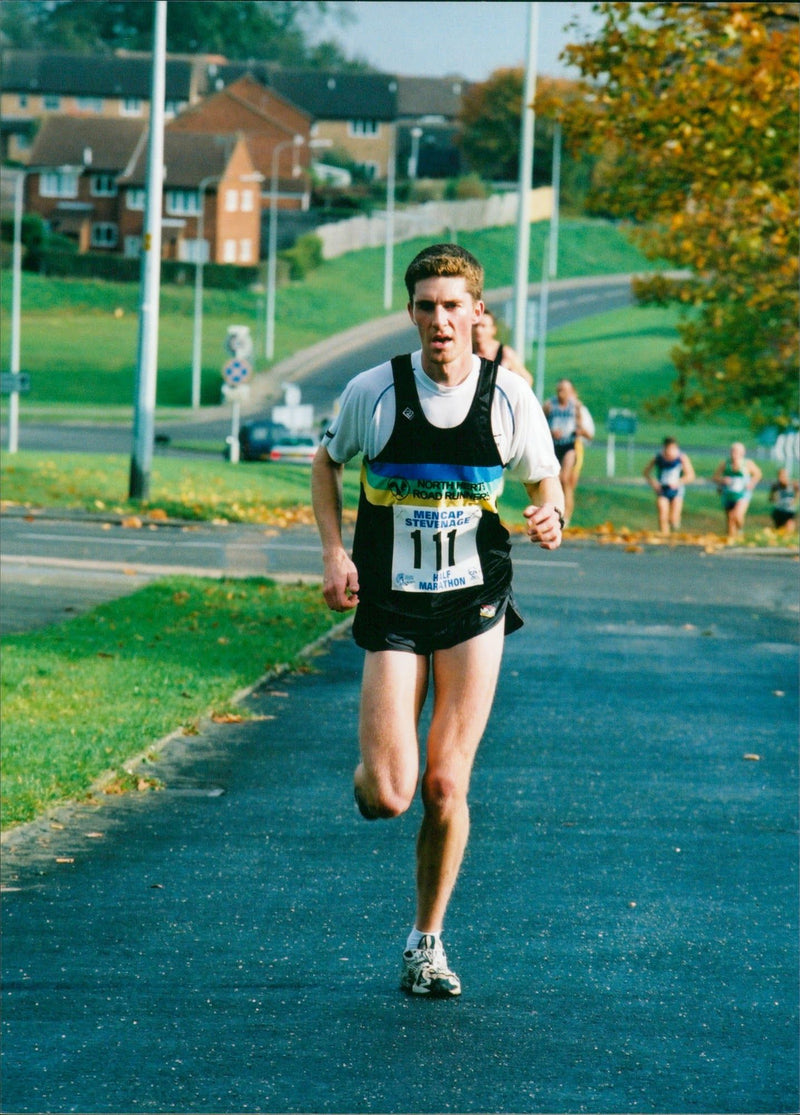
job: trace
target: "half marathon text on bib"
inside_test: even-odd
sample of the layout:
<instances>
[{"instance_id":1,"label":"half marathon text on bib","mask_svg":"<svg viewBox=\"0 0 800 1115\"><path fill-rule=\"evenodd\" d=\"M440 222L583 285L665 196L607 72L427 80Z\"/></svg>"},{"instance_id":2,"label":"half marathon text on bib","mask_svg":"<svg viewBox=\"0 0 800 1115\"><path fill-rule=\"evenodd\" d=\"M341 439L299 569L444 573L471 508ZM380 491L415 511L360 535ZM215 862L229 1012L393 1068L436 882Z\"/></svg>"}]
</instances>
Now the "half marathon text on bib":
<instances>
[{"instance_id":1,"label":"half marathon text on bib","mask_svg":"<svg viewBox=\"0 0 800 1115\"><path fill-rule=\"evenodd\" d=\"M393 507L394 525L392 568L392 588L398 591L417 592L443 592L483 584L483 575L477 549L477 527L482 514L481 508L476 506L435 508L411 505Z\"/></svg>"}]
</instances>

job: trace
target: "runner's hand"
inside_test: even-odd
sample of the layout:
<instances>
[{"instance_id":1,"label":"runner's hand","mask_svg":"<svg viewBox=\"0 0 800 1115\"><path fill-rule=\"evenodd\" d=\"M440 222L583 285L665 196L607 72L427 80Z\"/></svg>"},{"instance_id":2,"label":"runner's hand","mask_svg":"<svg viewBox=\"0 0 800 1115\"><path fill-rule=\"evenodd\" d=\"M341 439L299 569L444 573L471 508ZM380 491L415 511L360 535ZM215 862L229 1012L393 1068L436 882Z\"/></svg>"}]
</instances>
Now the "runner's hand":
<instances>
[{"instance_id":1,"label":"runner's hand","mask_svg":"<svg viewBox=\"0 0 800 1115\"><path fill-rule=\"evenodd\" d=\"M531 543L538 543L540 547L549 550L553 550L561 546L562 532L559 514L553 504L545 504L541 506L530 505L522 512L527 520L527 532Z\"/></svg>"},{"instance_id":2,"label":"runner's hand","mask_svg":"<svg viewBox=\"0 0 800 1115\"><path fill-rule=\"evenodd\" d=\"M338 550L324 557L323 596L329 608L334 611L343 612L354 608L358 603L358 592L359 588L357 568L344 550Z\"/></svg>"}]
</instances>

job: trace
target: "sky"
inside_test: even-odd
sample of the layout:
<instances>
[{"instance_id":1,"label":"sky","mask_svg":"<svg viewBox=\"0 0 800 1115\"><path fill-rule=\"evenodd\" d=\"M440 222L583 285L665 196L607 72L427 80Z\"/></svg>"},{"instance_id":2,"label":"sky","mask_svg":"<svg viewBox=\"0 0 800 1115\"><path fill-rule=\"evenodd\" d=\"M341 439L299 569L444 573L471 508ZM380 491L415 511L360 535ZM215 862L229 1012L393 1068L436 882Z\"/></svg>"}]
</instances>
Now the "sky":
<instances>
[{"instance_id":1,"label":"sky","mask_svg":"<svg viewBox=\"0 0 800 1115\"><path fill-rule=\"evenodd\" d=\"M529 2L503 2L496 0L458 0L386 2L355 0L345 6L356 18L343 29L327 20L320 37L338 40L349 57L361 57L380 70L405 76L448 76L457 74L471 81L484 81L496 68L526 65ZM564 27L576 14L588 31L598 26L599 18L591 12L591 3L565 2L540 2L536 59L538 73L554 77L579 76L557 59L566 42L575 40L575 34L564 31Z\"/></svg>"}]
</instances>

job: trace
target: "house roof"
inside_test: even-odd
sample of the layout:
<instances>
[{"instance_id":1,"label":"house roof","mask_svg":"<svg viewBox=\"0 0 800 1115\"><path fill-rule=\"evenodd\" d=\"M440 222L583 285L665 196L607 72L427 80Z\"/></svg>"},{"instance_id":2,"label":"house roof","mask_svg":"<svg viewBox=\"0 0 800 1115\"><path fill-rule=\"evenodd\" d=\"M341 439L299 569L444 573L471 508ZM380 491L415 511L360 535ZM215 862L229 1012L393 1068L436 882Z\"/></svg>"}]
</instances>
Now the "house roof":
<instances>
[{"instance_id":1,"label":"house roof","mask_svg":"<svg viewBox=\"0 0 800 1115\"><path fill-rule=\"evenodd\" d=\"M197 188L202 179L208 177L219 178L223 176L238 142L244 142L241 136L234 133L219 135L201 133L164 131L164 185L170 188ZM144 185L147 177L147 144L142 144L136 153L135 158L119 179L121 185Z\"/></svg>"},{"instance_id":2,"label":"house roof","mask_svg":"<svg viewBox=\"0 0 800 1115\"><path fill-rule=\"evenodd\" d=\"M150 57L85 54L70 52L46 52L5 49L0 54L3 89L7 92L85 96L138 98L149 100L151 95L152 65ZM167 100L189 100L192 82L193 63L186 59L167 58L165 66L165 96Z\"/></svg>"},{"instance_id":3,"label":"house roof","mask_svg":"<svg viewBox=\"0 0 800 1115\"><path fill-rule=\"evenodd\" d=\"M360 74L340 72L284 69L268 63L258 62L239 62L213 66L209 72L209 89L221 83L226 86L248 73L262 83L318 120L343 120L363 118L389 121L395 119L397 114L397 79L392 75L377 73Z\"/></svg>"},{"instance_id":4,"label":"house roof","mask_svg":"<svg viewBox=\"0 0 800 1115\"><path fill-rule=\"evenodd\" d=\"M462 96L469 86L468 82L461 78L415 77L397 76L398 117L415 117L434 116L449 120L455 120L460 114Z\"/></svg>"},{"instance_id":5,"label":"house roof","mask_svg":"<svg viewBox=\"0 0 800 1115\"><path fill-rule=\"evenodd\" d=\"M310 114L289 101L275 90L268 89L248 72L234 81L211 93L201 101L185 109L167 125L169 130L221 130L213 126L213 121L236 118L235 128L248 132L263 130L265 124L269 124L280 133L290 136L297 131L308 130L312 119Z\"/></svg>"},{"instance_id":6,"label":"house roof","mask_svg":"<svg viewBox=\"0 0 800 1115\"><path fill-rule=\"evenodd\" d=\"M45 116L32 145L29 162L31 166L55 167L68 165L79 166L86 164L86 150L91 150L91 169L117 173L126 166L147 128L147 124L140 120L116 119L100 117L77 117L62 115Z\"/></svg>"}]
</instances>

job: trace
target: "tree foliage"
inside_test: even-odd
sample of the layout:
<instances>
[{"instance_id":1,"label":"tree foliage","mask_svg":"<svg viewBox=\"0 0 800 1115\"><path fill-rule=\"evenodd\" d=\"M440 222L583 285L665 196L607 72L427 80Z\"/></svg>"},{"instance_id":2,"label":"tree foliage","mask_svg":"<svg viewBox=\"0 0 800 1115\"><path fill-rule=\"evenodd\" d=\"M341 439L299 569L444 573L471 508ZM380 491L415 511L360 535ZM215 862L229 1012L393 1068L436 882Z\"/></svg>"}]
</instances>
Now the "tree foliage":
<instances>
[{"instance_id":1,"label":"tree foliage","mask_svg":"<svg viewBox=\"0 0 800 1115\"><path fill-rule=\"evenodd\" d=\"M174 53L216 53L234 60L257 58L286 65L334 68L362 68L349 61L335 42L327 41L311 46L307 26L328 19L343 23L349 18L346 6L321 0L182 0L167 5L167 50ZM152 50L153 4L139 0L106 0L102 3L88 3L84 0L55 0L51 4L36 0L4 0L2 7L2 31L9 45L24 48L54 48L87 52L109 52L117 49Z\"/></svg>"},{"instance_id":2,"label":"tree foliage","mask_svg":"<svg viewBox=\"0 0 800 1115\"><path fill-rule=\"evenodd\" d=\"M487 181L517 181L519 173L520 129L524 89L524 71L520 68L496 70L487 81L471 85L464 93L460 118L459 142L469 167ZM566 206L580 207L589 182L592 160L581 151L567 153L561 168L561 197ZM550 185L552 172L553 120L538 116L535 123L532 186ZM567 97L572 83L543 76L538 86L551 97Z\"/></svg>"},{"instance_id":3,"label":"tree foliage","mask_svg":"<svg viewBox=\"0 0 800 1115\"><path fill-rule=\"evenodd\" d=\"M675 391L680 411L688 417L731 408L748 413L755 427L776 419L787 421L797 408L798 307L798 10L797 3L616 3L595 4L606 21L594 40L571 45L565 52L585 78L580 96L564 97L545 90L536 100L540 111L561 115L570 141L598 155L592 204L637 224L634 237L651 258L661 258L687 273L685 278L658 277L635 284L640 301L661 304L677 302L688 309L680 327L681 342L672 353L677 372Z\"/></svg>"}]
</instances>

